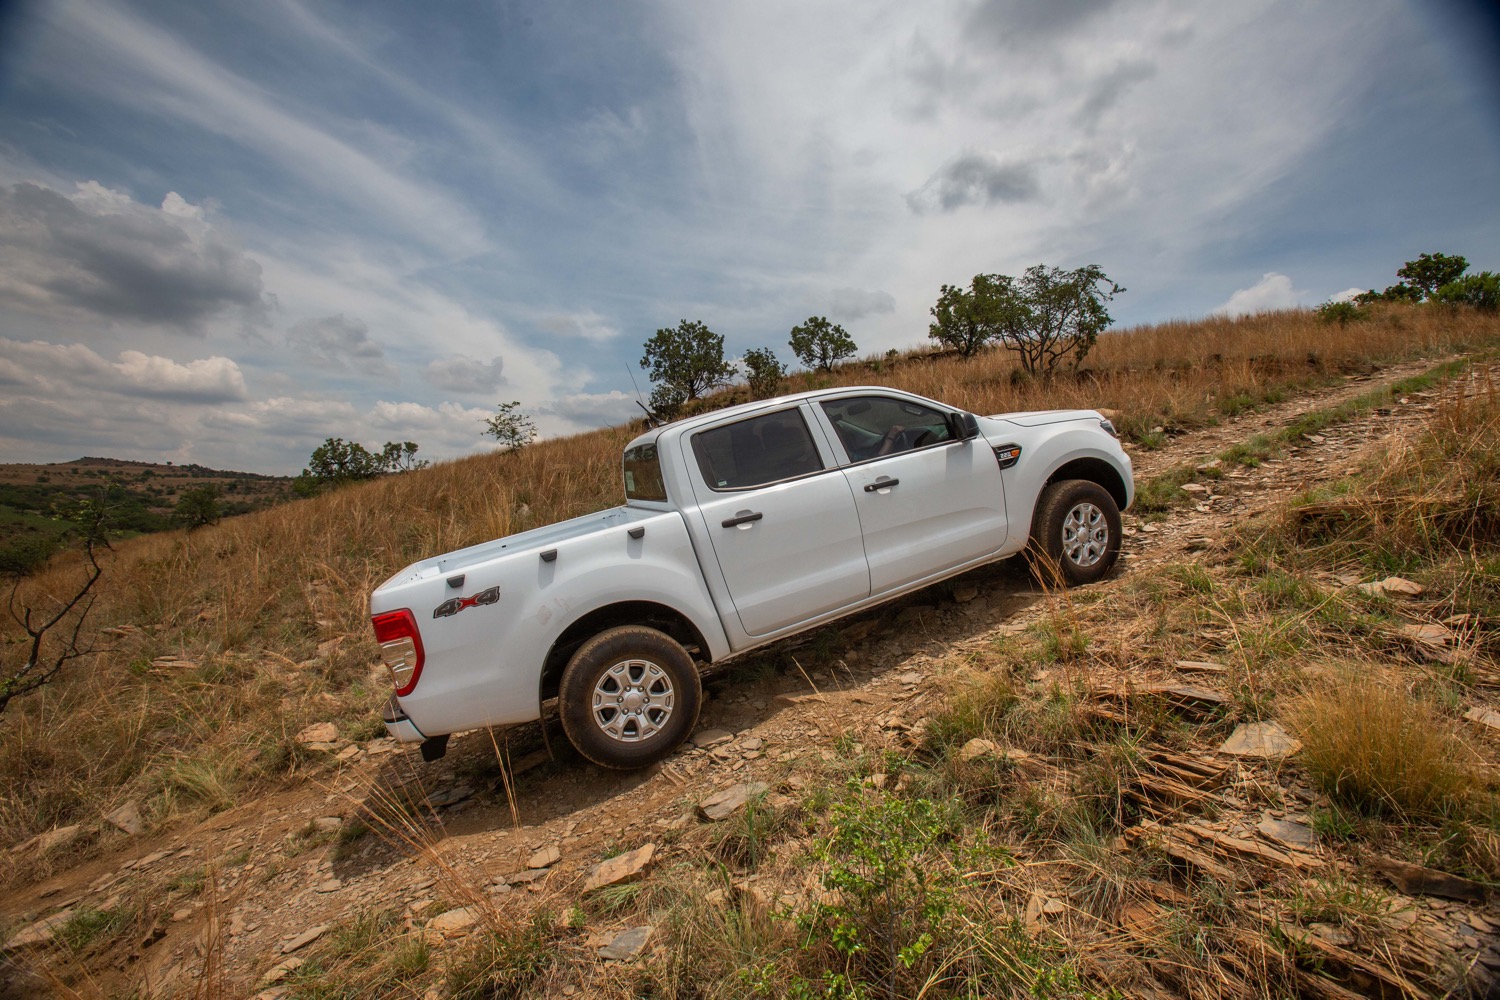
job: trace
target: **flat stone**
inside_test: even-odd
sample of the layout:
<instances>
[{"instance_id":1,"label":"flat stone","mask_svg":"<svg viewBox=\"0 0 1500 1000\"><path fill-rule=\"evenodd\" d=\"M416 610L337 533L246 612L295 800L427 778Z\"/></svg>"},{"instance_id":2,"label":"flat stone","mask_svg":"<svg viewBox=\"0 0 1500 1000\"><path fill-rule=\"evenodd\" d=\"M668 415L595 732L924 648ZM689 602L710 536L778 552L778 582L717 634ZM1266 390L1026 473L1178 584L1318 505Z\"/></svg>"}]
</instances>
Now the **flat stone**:
<instances>
[{"instance_id":1,"label":"flat stone","mask_svg":"<svg viewBox=\"0 0 1500 1000\"><path fill-rule=\"evenodd\" d=\"M1301 823L1266 817L1255 827L1261 834L1271 840L1292 848L1309 848L1317 845L1317 835L1311 827Z\"/></svg>"},{"instance_id":2,"label":"flat stone","mask_svg":"<svg viewBox=\"0 0 1500 1000\"><path fill-rule=\"evenodd\" d=\"M315 891L322 893L328 893L338 891L342 886L341 880L333 877L322 882L317 886Z\"/></svg>"},{"instance_id":3,"label":"flat stone","mask_svg":"<svg viewBox=\"0 0 1500 1000\"><path fill-rule=\"evenodd\" d=\"M1181 489L1186 492L1193 493L1209 493L1208 487L1198 483L1190 483L1182 484Z\"/></svg>"},{"instance_id":4,"label":"flat stone","mask_svg":"<svg viewBox=\"0 0 1500 1000\"><path fill-rule=\"evenodd\" d=\"M1175 660L1176 669L1183 672L1196 673L1222 674L1226 673L1228 669L1225 665L1209 661Z\"/></svg>"},{"instance_id":5,"label":"flat stone","mask_svg":"<svg viewBox=\"0 0 1500 1000\"><path fill-rule=\"evenodd\" d=\"M312 927L300 933L281 946L281 954L290 954L315 941L326 933L330 929L330 925L325 924Z\"/></svg>"},{"instance_id":6,"label":"flat stone","mask_svg":"<svg viewBox=\"0 0 1500 1000\"><path fill-rule=\"evenodd\" d=\"M1198 702L1215 705L1223 705L1229 702L1228 696L1221 691L1193 684L1166 683L1150 685L1142 689L1148 693L1185 701Z\"/></svg>"},{"instance_id":7,"label":"flat stone","mask_svg":"<svg viewBox=\"0 0 1500 1000\"><path fill-rule=\"evenodd\" d=\"M707 749L734 740L734 734L722 729L706 729L694 734L692 738L693 745L699 749Z\"/></svg>"},{"instance_id":8,"label":"flat stone","mask_svg":"<svg viewBox=\"0 0 1500 1000\"><path fill-rule=\"evenodd\" d=\"M323 833L334 833L341 829L343 822L342 818L337 816L315 818L312 822L313 828L317 831Z\"/></svg>"},{"instance_id":9,"label":"flat stone","mask_svg":"<svg viewBox=\"0 0 1500 1000\"><path fill-rule=\"evenodd\" d=\"M336 724L328 721L307 726L296 734L295 739L299 744L324 743L330 743L338 738L338 730Z\"/></svg>"},{"instance_id":10,"label":"flat stone","mask_svg":"<svg viewBox=\"0 0 1500 1000\"><path fill-rule=\"evenodd\" d=\"M1406 596L1417 596L1425 592L1425 587L1412 581L1392 575L1380 581L1359 584L1357 589L1370 594L1394 594Z\"/></svg>"},{"instance_id":11,"label":"flat stone","mask_svg":"<svg viewBox=\"0 0 1500 1000\"><path fill-rule=\"evenodd\" d=\"M130 800L104 816L105 820L130 836L139 836L145 829L138 802Z\"/></svg>"},{"instance_id":12,"label":"flat stone","mask_svg":"<svg viewBox=\"0 0 1500 1000\"><path fill-rule=\"evenodd\" d=\"M972 602L979 596L979 591L977 587L971 586L960 586L953 589L953 598L955 602L960 604Z\"/></svg>"},{"instance_id":13,"label":"flat stone","mask_svg":"<svg viewBox=\"0 0 1500 1000\"><path fill-rule=\"evenodd\" d=\"M729 818L745 806L751 798L765 793L769 789L765 783L751 782L734 785L717 792L700 802L698 806L699 813L708 821L715 822Z\"/></svg>"},{"instance_id":14,"label":"flat stone","mask_svg":"<svg viewBox=\"0 0 1500 1000\"><path fill-rule=\"evenodd\" d=\"M1438 624L1427 623L1402 625L1401 632L1409 638L1425 645L1436 647L1443 647L1455 638L1454 633L1445 626Z\"/></svg>"},{"instance_id":15,"label":"flat stone","mask_svg":"<svg viewBox=\"0 0 1500 1000\"><path fill-rule=\"evenodd\" d=\"M67 908L33 923L10 936L5 942L5 950L43 946L49 944L54 940L56 929L66 923L73 915L73 909Z\"/></svg>"},{"instance_id":16,"label":"flat stone","mask_svg":"<svg viewBox=\"0 0 1500 1000\"><path fill-rule=\"evenodd\" d=\"M1369 865L1383 874L1403 893L1410 896L1425 895L1462 902L1484 903L1487 896L1486 888L1479 883L1441 871L1389 858L1374 856L1369 859Z\"/></svg>"},{"instance_id":17,"label":"flat stone","mask_svg":"<svg viewBox=\"0 0 1500 1000\"><path fill-rule=\"evenodd\" d=\"M455 804L471 797L476 789L467 785L457 785L437 791L429 797L429 802L433 808L440 808Z\"/></svg>"},{"instance_id":18,"label":"flat stone","mask_svg":"<svg viewBox=\"0 0 1500 1000\"><path fill-rule=\"evenodd\" d=\"M543 869L548 868L561 860L561 851L556 845L546 847L536 852L528 861L528 869Z\"/></svg>"},{"instance_id":19,"label":"flat stone","mask_svg":"<svg viewBox=\"0 0 1500 1000\"><path fill-rule=\"evenodd\" d=\"M987 756L1000 757L1004 756L1004 749L993 741L981 738L971 738L959 751L958 755L961 761L970 761Z\"/></svg>"},{"instance_id":20,"label":"flat stone","mask_svg":"<svg viewBox=\"0 0 1500 1000\"><path fill-rule=\"evenodd\" d=\"M644 925L625 930L616 935L609 943L599 948L598 953L601 958L620 961L636 958L644 950L654 929L652 925Z\"/></svg>"},{"instance_id":21,"label":"flat stone","mask_svg":"<svg viewBox=\"0 0 1500 1000\"><path fill-rule=\"evenodd\" d=\"M40 834L14 846L11 853L21 854L34 850L38 853L45 854L52 850L69 845L80 836L81 825L77 824L58 827Z\"/></svg>"},{"instance_id":22,"label":"flat stone","mask_svg":"<svg viewBox=\"0 0 1500 1000\"><path fill-rule=\"evenodd\" d=\"M1066 906L1061 899L1053 897L1048 897L1043 904L1041 912L1045 914L1053 915L1061 913L1066 910Z\"/></svg>"},{"instance_id":23,"label":"flat stone","mask_svg":"<svg viewBox=\"0 0 1500 1000\"><path fill-rule=\"evenodd\" d=\"M1496 732L1500 732L1500 712L1484 707L1473 707L1464 713L1465 719L1485 727Z\"/></svg>"},{"instance_id":24,"label":"flat stone","mask_svg":"<svg viewBox=\"0 0 1500 1000\"><path fill-rule=\"evenodd\" d=\"M924 675L917 671L907 671L897 677L898 683L907 686L913 686L920 683L924 679Z\"/></svg>"},{"instance_id":25,"label":"flat stone","mask_svg":"<svg viewBox=\"0 0 1500 1000\"><path fill-rule=\"evenodd\" d=\"M1301 747L1301 743L1287 733L1279 723L1272 721L1244 723L1237 727L1231 735L1219 749L1220 753L1234 756L1273 759L1281 759L1297 752Z\"/></svg>"},{"instance_id":26,"label":"flat stone","mask_svg":"<svg viewBox=\"0 0 1500 1000\"><path fill-rule=\"evenodd\" d=\"M503 881L509 885L520 885L532 883L547 876L550 872L550 868L538 868L516 873L504 877Z\"/></svg>"},{"instance_id":27,"label":"flat stone","mask_svg":"<svg viewBox=\"0 0 1500 1000\"><path fill-rule=\"evenodd\" d=\"M303 966L306 960L300 957L293 956L288 958L265 973L262 977L261 982L269 984L279 982L290 974Z\"/></svg>"},{"instance_id":28,"label":"flat stone","mask_svg":"<svg viewBox=\"0 0 1500 1000\"><path fill-rule=\"evenodd\" d=\"M758 737L750 737L741 741L740 745L743 750L750 751L756 751L761 749L763 745L763 740Z\"/></svg>"},{"instance_id":29,"label":"flat stone","mask_svg":"<svg viewBox=\"0 0 1500 1000\"><path fill-rule=\"evenodd\" d=\"M436 931L446 937L453 937L462 935L477 923L479 917L469 908L457 908L443 913L430 920L427 925L429 929Z\"/></svg>"},{"instance_id":30,"label":"flat stone","mask_svg":"<svg viewBox=\"0 0 1500 1000\"><path fill-rule=\"evenodd\" d=\"M621 883L637 877L650 862L656 849L655 843L647 843L641 847L604 861L592 868L583 885L582 892L586 893L604 886Z\"/></svg>"}]
</instances>

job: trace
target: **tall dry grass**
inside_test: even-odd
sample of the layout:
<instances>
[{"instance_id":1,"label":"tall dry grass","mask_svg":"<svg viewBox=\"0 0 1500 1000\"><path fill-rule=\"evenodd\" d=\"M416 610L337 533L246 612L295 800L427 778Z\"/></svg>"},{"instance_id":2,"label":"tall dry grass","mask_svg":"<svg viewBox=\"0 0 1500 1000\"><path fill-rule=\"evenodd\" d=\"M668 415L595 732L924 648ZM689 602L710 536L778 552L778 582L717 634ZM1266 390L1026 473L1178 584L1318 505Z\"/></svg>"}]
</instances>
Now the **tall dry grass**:
<instances>
[{"instance_id":1,"label":"tall dry grass","mask_svg":"<svg viewBox=\"0 0 1500 1000\"><path fill-rule=\"evenodd\" d=\"M192 534L167 533L119 544L108 560L89 628L136 626L42 693L12 705L0 720L0 843L14 842L60 822L92 821L125 798L140 798L158 823L183 810L220 808L256 781L276 780L305 764L291 736L307 721L327 719L370 732L386 688L376 673L366 617L367 593L391 573L414 559L620 503L618 455L635 428L614 428L536 444L514 455L482 454L230 520ZM881 382L983 413L1077 406L1120 410L1123 429L1145 435L1156 425L1195 426L1288 391L1387 361L1500 344L1500 321L1471 312L1437 308L1392 307L1344 327L1326 325L1304 312L1164 324L1107 334L1090 357L1087 371L1048 383L1024 380L1002 351L971 358L868 360L822 376L798 375L787 388ZM22 587L23 600L42 607L75 584L77 568L65 557ZM165 653L196 663L192 669L152 666ZM7 643L0 655L9 665L19 648Z\"/></svg>"}]
</instances>

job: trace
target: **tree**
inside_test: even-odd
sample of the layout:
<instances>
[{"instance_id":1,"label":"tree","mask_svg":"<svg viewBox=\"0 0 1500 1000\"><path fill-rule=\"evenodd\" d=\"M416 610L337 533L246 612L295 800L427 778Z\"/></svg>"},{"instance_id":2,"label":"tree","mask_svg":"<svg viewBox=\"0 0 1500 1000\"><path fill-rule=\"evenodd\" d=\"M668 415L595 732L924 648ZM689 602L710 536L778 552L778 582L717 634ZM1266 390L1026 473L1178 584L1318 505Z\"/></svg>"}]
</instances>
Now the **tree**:
<instances>
[{"instance_id":1,"label":"tree","mask_svg":"<svg viewBox=\"0 0 1500 1000\"><path fill-rule=\"evenodd\" d=\"M420 445L414 442L386 442L378 459L386 472L401 472L419 470L427 467L430 463L425 460L419 460L415 457Z\"/></svg>"},{"instance_id":2,"label":"tree","mask_svg":"<svg viewBox=\"0 0 1500 1000\"><path fill-rule=\"evenodd\" d=\"M1468 262L1462 255L1422 254L1414 261L1408 261L1397 272L1398 277L1405 279L1405 283L1416 293L1415 298L1422 300L1432 297L1441 287L1457 280L1467 268Z\"/></svg>"},{"instance_id":3,"label":"tree","mask_svg":"<svg viewBox=\"0 0 1500 1000\"><path fill-rule=\"evenodd\" d=\"M209 484L186 490L180 495L172 516L174 522L186 528L190 531L217 523L223 515L221 500L224 490L219 484Z\"/></svg>"},{"instance_id":4,"label":"tree","mask_svg":"<svg viewBox=\"0 0 1500 1000\"><path fill-rule=\"evenodd\" d=\"M516 452L533 441L537 434L535 424L527 414L519 409L521 403L514 401L498 404L496 414L486 419L484 433L495 438L503 446L506 453Z\"/></svg>"},{"instance_id":5,"label":"tree","mask_svg":"<svg viewBox=\"0 0 1500 1000\"><path fill-rule=\"evenodd\" d=\"M1008 283L1014 280L1004 276L982 274L974 276L969 290L944 284L941 288L938 302L930 311L935 321L929 327L929 337L946 348L957 351L965 358L971 357L982 348L998 337L999 308L1003 295L999 286L1002 281Z\"/></svg>"},{"instance_id":6,"label":"tree","mask_svg":"<svg viewBox=\"0 0 1500 1000\"><path fill-rule=\"evenodd\" d=\"M68 597L51 600L56 609L49 615L25 603L19 595L24 573L15 573L7 604L8 613L27 635L18 642L26 648L23 662L13 667L8 664L0 668L0 714L11 700L34 692L52 681L69 662L96 652L92 646L80 647L84 625L94 603L93 589L104 573L99 561L99 549L109 549L112 509L101 490L99 496L73 501L54 510L54 517L71 525L70 533L80 536L84 560L84 579ZM71 627L66 621L72 615Z\"/></svg>"},{"instance_id":7,"label":"tree","mask_svg":"<svg viewBox=\"0 0 1500 1000\"><path fill-rule=\"evenodd\" d=\"M1486 271L1477 274L1465 275L1441 286L1433 296L1434 300L1453 305L1468 305L1485 312L1495 312L1500 309L1500 274Z\"/></svg>"},{"instance_id":8,"label":"tree","mask_svg":"<svg viewBox=\"0 0 1500 1000\"><path fill-rule=\"evenodd\" d=\"M1104 305L1126 289L1112 282L1096 264L1069 270L1039 264L1029 268L1019 280L1007 275L975 275L968 291L944 284L932 314L936 321L928 328L930 337L968 357L994 340L1018 354L1024 370L1033 375L1050 376L1062 363L1076 369L1112 320Z\"/></svg>"},{"instance_id":9,"label":"tree","mask_svg":"<svg viewBox=\"0 0 1500 1000\"><path fill-rule=\"evenodd\" d=\"M831 324L825 317L816 316L807 318L804 324L791 328L789 344L802 364L815 370L830 371L834 363L855 354L857 349L856 344L842 326Z\"/></svg>"},{"instance_id":10,"label":"tree","mask_svg":"<svg viewBox=\"0 0 1500 1000\"><path fill-rule=\"evenodd\" d=\"M776 357L770 348L755 348L746 351L743 360L749 389L754 398L762 399L777 395L781 390L786 373L785 367Z\"/></svg>"},{"instance_id":11,"label":"tree","mask_svg":"<svg viewBox=\"0 0 1500 1000\"><path fill-rule=\"evenodd\" d=\"M712 332L702 322L684 320L675 328L660 328L645 344L641 367L648 370L652 381L675 390L684 400L693 400L712 389L725 385L733 375L733 369L723 358L723 337ZM658 398L653 392L653 409Z\"/></svg>"}]
</instances>

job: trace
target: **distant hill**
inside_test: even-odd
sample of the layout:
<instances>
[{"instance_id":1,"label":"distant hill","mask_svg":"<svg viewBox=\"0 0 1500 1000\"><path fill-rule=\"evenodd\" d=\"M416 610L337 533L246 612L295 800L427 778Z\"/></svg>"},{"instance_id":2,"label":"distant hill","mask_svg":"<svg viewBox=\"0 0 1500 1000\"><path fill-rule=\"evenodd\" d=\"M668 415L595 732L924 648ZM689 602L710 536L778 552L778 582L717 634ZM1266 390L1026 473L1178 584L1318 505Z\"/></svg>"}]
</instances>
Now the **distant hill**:
<instances>
[{"instance_id":1,"label":"distant hill","mask_svg":"<svg viewBox=\"0 0 1500 1000\"><path fill-rule=\"evenodd\" d=\"M22 463L0 464L0 550L18 544L33 544L60 534L63 527L51 516L57 504L100 495L101 489L111 504L117 529L123 534L142 534L171 527L170 516L184 490L216 483L224 489L222 504L226 517L262 509L292 498L291 477L212 469L198 464L176 465L87 456L69 462L46 464Z\"/></svg>"}]
</instances>

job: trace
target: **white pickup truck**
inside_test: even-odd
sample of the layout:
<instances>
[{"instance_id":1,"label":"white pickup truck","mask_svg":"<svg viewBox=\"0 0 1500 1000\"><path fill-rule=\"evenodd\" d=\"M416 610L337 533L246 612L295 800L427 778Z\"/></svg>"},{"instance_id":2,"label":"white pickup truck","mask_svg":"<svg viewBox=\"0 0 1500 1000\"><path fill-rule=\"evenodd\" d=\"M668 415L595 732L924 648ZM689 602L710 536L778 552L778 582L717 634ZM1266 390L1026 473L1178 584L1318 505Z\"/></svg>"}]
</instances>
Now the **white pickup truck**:
<instances>
[{"instance_id":1,"label":"white pickup truck","mask_svg":"<svg viewBox=\"0 0 1500 1000\"><path fill-rule=\"evenodd\" d=\"M605 767L636 769L672 752L693 731L702 698L698 664L721 661L1031 547L1070 584L1093 582L1110 570L1120 548L1120 515L1133 499L1132 465L1108 420L1092 410L1046 411L979 417L892 388L858 387L816 391L730 407L649 430L628 444L623 456L625 505L423 560L396 573L370 597L373 628L396 688L383 716L392 736L421 744L425 759L442 757L449 733L534 720L553 696L567 737L584 757Z\"/></svg>"}]
</instances>

